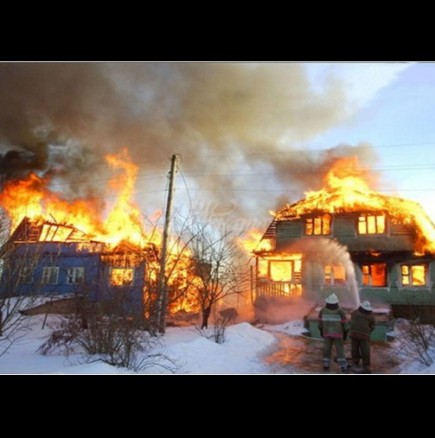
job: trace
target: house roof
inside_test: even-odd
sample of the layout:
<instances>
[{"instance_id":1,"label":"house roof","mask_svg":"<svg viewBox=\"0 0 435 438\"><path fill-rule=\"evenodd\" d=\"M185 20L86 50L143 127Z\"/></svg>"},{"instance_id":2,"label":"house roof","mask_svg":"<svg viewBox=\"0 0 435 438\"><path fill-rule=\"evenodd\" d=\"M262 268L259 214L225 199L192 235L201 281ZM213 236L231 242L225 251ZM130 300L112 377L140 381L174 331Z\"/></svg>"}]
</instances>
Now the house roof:
<instances>
[{"instance_id":1,"label":"house roof","mask_svg":"<svg viewBox=\"0 0 435 438\"><path fill-rule=\"evenodd\" d=\"M7 244L20 244L40 242L41 243L72 243L83 244L86 248L90 244L95 249L96 244L97 251L108 255L113 254L133 254L133 253L145 255L149 259L153 259L157 257L157 248L154 244L149 242L144 249L127 241L121 241L115 246L110 245L105 242L93 239L91 236L78 229L72 225L66 224L61 224L42 219L36 221L25 217L17 227L8 240Z\"/></svg>"},{"instance_id":2,"label":"house roof","mask_svg":"<svg viewBox=\"0 0 435 438\"><path fill-rule=\"evenodd\" d=\"M288 204L276 212L274 219L266 230L261 240L275 240L278 222L290 222L310 215L327 214L334 215L348 213L358 214L372 212L387 213L392 220L399 224L409 226L415 229L420 239L425 242L424 249L435 254L435 226L431 220L426 214L419 203L401 198L384 195L373 191L364 192L356 190L344 192L340 189L325 191L309 192L306 198L290 205ZM255 252L263 252L259 250Z\"/></svg>"},{"instance_id":3,"label":"house roof","mask_svg":"<svg viewBox=\"0 0 435 438\"><path fill-rule=\"evenodd\" d=\"M71 225L65 224L60 224L44 220L34 221L26 217L25 217L17 227L9 240L13 242L88 242L93 240L88 235Z\"/></svg>"},{"instance_id":4,"label":"house roof","mask_svg":"<svg viewBox=\"0 0 435 438\"><path fill-rule=\"evenodd\" d=\"M389 196L373 191L363 192L358 190L346 191L339 189L329 191L323 190L316 192L309 192L306 198L300 200L290 205L285 206L276 212L276 218L279 220L298 217L305 214L320 213L328 213L333 214L338 213L376 211L389 212L391 216L399 218L403 220L409 219L411 222L411 213L424 215L428 219L420 204L414 201L405 199L398 197Z\"/></svg>"}]
</instances>

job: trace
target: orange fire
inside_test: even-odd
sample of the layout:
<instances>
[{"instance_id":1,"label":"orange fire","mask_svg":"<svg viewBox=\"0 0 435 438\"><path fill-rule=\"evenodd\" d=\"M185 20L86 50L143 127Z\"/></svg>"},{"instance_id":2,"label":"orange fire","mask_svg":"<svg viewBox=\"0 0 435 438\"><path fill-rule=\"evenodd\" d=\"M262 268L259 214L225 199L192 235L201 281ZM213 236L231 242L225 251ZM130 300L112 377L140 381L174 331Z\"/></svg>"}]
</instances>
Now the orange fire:
<instances>
[{"instance_id":1,"label":"orange fire","mask_svg":"<svg viewBox=\"0 0 435 438\"><path fill-rule=\"evenodd\" d=\"M71 225L78 229L93 239L115 246L122 241L129 242L137 246L143 246L149 241L149 237L145 234L140 212L138 208L133 201L134 189L138 168L131 161L127 151L123 150L119 155L109 155L105 158L109 164L118 174L108 181L107 194L116 197L105 219L97 209L93 199L80 199L73 201L68 201L48 188L50 182L49 178L42 178L32 173L24 180L7 182L0 196L0 204L5 210L11 221L13 231L25 216L35 223L47 221Z\"/></svg>"},{"instance_id":2,"label":"orange fire","mask_svg":"<svg viewBox=\"0 0 435 438\"><path fill-rule=\"evenodd\" d=\"M356 157L338 159L324 176L324 188L318 191L305 192L306 198L292 205L288 205L274 213L275 218L277 221L299 217L304 214L316 213L327 219L327 214L358 211L365 212L370 212L362 222L358 224L359 234L369 234L375 232L382 233L385 228L385 212L389 215L393 222L408 225L415 224L418 235L417 252L435 252L435 226L418 203L414 201L384 195L372 189L374 178L368 171L361 168ZM311 229L306 229L306 234L328 234L316 231L321 226L328 226L328 220L318 218L319 223L307 224ZM249 252L261 250L261 236L257 241L248 238L244 246ZM267 239L266 244L270 243Z\"/></svg>"},{"instance_id":3,"label":"orange fire","mask_svg":"<svg viewBox=\"0 0 435 438\"><path fill-rule=\"evenodd\" d=\"M271 240L263 238L263 232L256 229L254 229L247 232L246 236L237 240L241 248L245 249L248 253L252 253L255 251L269 251L273 249L273 245Z\"/></svg>"},{"instance_id":4,"label":"orange fire","mask_svg":"<svg viewBox=\"0 0 435 438\"><path fill-rule=\"evenodd\" d=\"M107 214L97 209L95 199L78 199L70 202L50 189L50 179L40 177L32 173L26 179L6 182L0 195L0 205L6 212L11 222L12 233L25 217L36 225L43 225L39 241L67 242L72 229L65 227L64 231L61 226L51 226L55 224L71 226L83 233L83 242L78 244L78 249L87 244L85 240L100 242L106 245L106 249L114 248L122 244L144 249L151 243L161 248L162 232L157 226L146 228L140 210L134 201L135 185L139 168L131 161L127 149L118 154L106 156L106 161L115 174L108 182L104 199L114 199L111 204L106 206ZM167 261L165 269L169 287L183 289L186 283L191 259L188 249L173 236L168 243ZM129 284L132 279L132 269L113 269L111 280L112 284ZM170 306L189 311L196 306L185 298L180 291L178 303ZM158 263L150 263L147 273L151 282L157 282ZM155 221L162 215L160 210L150 219Z\"/></svg>"}]
</instances>

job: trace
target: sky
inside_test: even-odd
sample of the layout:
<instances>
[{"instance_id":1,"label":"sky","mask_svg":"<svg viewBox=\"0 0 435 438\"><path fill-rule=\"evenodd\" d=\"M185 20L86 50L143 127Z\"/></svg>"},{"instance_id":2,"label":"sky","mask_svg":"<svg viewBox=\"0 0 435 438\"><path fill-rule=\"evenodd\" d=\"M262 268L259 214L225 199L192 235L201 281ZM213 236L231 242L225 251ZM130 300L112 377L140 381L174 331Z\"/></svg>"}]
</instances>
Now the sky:
<instances>
[{"instance_id":1,"label":"sky","mask_svg":"<svg viewBox=\"0 0 435 438\"><path fill-rule=\"evenodd\" d=\"M370 168L379 171L381 179L378 189L388 194L419 201L431 218L435 221L435 205L432 200L435 193L435 162L431 157L431 151L435 151L435 109L432 103L435 98L435 63L383 63L367 64L351 64L309 65L307 69L312 69L314 80L319 82L319 77L314 77L317 71L325 72L329 70L339 75L347 82L349 95L354 97L356 103L350 116L332 128L309 140L305 146L315 149L320 149L341 143L356 144L366 142L372 145L377 157Z\"/></svg>"},{"instance_id":2,"label":"sky","mask_svg":"<svg viewBox=\"0 0 435 438\"><path fill-rule=\"evenodd\" d=\"M101 192L110 172L105 164L105 155L127 149L139 172L136 188L136 200L144 214L152 215L155 210L164 208L168 182L167 177L172 154L179 154L174 210L188 215L191 210L246 228L263 228L271 219L269 211L303 198L305 191L321 189L322 175L332 160L341 156L358 156L363 166L379 173L379 190L385 193L419 201L434 221L435 205L431 200L435 190L435 166L430 153L435 143L435 63L182 63L0 63L0 173L3 179L24 178L31 170L50 178L50 188L67 198L92 197L103 204L110 203L110 194Z\"/></svg>"}]
</instances>

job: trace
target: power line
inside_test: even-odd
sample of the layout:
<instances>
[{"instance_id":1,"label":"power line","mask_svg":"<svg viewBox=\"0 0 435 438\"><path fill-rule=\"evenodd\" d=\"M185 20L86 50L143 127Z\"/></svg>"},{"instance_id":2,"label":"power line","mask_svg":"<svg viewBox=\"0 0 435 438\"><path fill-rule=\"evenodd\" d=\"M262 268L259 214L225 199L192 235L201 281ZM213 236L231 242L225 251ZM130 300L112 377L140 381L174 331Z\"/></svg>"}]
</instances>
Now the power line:
<instances>
[{"instance_id":1,"label":"power line","mask_svg":"<svg viewBox=\"0 0 435 438\"><path fill-rule=\"evenodd\" d=\"M193 211L193 205L188 186L182 170L180 166L177 163L177 169L179 172L182 178L187 195L189 203L190 210Z\"/></svg>"},{"instance_id":2,"label":"power line","mask_svg":"<svg viewBox=\"0 0 435 438\"><path fill-rule=\"evenodd\" d=\"M192 173L183 173L183 177L193 178L206 177L249 177L272 176L281 176L275 172L262 172L240 173ZM430 164L426 165L405 166L401 165L397 166L370 167L361 168L362 171L386 172L397 171L435 170L435 164ZM292 170L288 174L289 178L292 175L324 175L325 171L311 170ZM160 179L167 178L165 174L146 175L143 174L136 177L137 180L145 180ZM108 176L110 177L87 179L92 182L106 182L110 181L119 182L123 182L123 177L116 178ZM69 186L73 184L72 182L58 181L55 185L67 185Z\"/></svg>"},{"instance_id":3,"label":"power line","mask_svg":"<svg viewBox=\"0 0 435 438\"><path fill-rule=\"evenodd\" d=\"M306 152L310 153L313 152L323 152L332 148L292 148L288 150L270 151L265 151L263 150L259 151L245 152L241 153L241 157L260 156L279 155L294 154ZM420 143L411 143L395 144L377 145L365 144L354 146L347 146L351 149L379 149L402 148L420 146L435 146L435 142L422 142ZM134 164L140 167L141 165L150 164L154 166L158 164L164 164L164 160L158 159L155 161L151 161L148 159L145 161L135 160ZM236 155L233 153L223 153L221 154L211 154L207 156L208 159L225 157L232 158ZM92 165L92 170L100 168L111 168L107 163ZM83 173L83 169L72 169L67 173Z\"/></svg>"}]
</instances>

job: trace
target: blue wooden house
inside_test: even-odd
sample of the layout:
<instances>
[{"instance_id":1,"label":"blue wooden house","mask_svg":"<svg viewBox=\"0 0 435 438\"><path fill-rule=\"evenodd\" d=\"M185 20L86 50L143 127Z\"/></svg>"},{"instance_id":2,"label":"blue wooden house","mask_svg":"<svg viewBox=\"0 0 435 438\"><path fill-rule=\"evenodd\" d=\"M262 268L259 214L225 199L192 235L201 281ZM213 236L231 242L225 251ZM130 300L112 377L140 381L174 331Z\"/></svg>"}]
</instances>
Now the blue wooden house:
<instances>
[{"instance_id":1,"label":"blue wooden house","mask_svg":"<svg viewBox=\"0 0 435 438\"><path fill-rule=\"evenodd\" d=\"M143 313L144 297L148 274L147 263L154 257L152 245L145 250L128 243L122 243L114 248L102 242L92 240L86 235L72 226L45 221L36 223L25 218L17 228L2 249L2 264L0 286L0 296L7 297L27 295L44 295L48 296L77 294L86 295L95 300L109 299L114 294L125 294L134 311Z\"/></svg>"}]
</instances>

